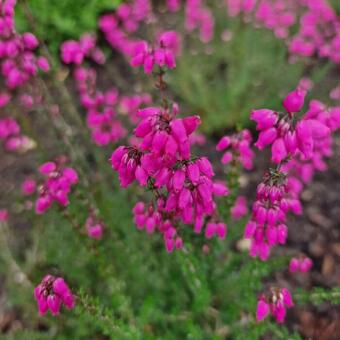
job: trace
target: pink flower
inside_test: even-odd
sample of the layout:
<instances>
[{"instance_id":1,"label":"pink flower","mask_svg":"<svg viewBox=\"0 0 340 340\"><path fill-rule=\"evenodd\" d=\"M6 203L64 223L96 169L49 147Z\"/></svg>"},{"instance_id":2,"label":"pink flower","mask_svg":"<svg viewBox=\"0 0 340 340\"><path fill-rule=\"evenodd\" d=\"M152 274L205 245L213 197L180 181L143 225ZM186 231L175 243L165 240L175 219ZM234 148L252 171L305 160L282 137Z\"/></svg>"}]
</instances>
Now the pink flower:
<instances>
[{"instance_id":1,"label":"pink flower","mask_svg":"<svg viewBox=\"0 0 340 340\"><path fill-rule=\"evenodd\" d=\"M268 145L272 144L275 140L277 137L277 133L278 135L277 129L274 127L270 127L272 128L269 128L260 132L257 142L254 144L261 150L262 150Z\"/></svg>"},{"instance_id":2,"label":"pink flower","mask_svg":"<svg viewBox=\"0 0 340 340\"><path fill-rule=\"evenodd\" d=\"M94 217L95 216L91 216L89 217L88 217L85 224L87 231L88 236L91 238L97 239L101 239L103 235L103 223L99 220Z\"/></svg>"},{"instance_id":3,"label":"pink flower","mask_svg":"<svg viewBox=\"0 0 340 340\"><path fill-rule=\"evenodd\" d=\"M280 163L287 157L288 153L283 139L281 138L277 138L272 145L272 160L273 162L278 164Z\"/></svg>"},{"instance_id":4,"label":"pink flower","mask_svg":"<svg viewBox=\"0 0 340 340\"><path fill-rule=\"evenodd\" d=\"M170 12L176 12L180 9L181 5L181 1L179 0L167 0L166 3L167 7Z\"/></svg>"},{"instance_id":5,"label":"pink flower","mask_svg":"<svg viewBox=\"0 0 340 340\"><path fill-rule=\"evenodd\" d=\"M292 273L299 271L302 273L308 272L311 268L312 268L313 264L312 260L308 257L302 256L303 257L296 258L292 258L289 264L289 271Z\"/></svg>"},{"instance_id":6,"label":"pink flower","mask_svg":"<svg viewBox=\"0 0 340 340\"><path fill-rule=\"evenodd\" d=\"M264 130L272 127L277 123L278 119L279 118L277 113L271 110L265 109L261 109L259 110L253 110L251 114L251 119L257 123L256 129L259 130Z\"/></svg>"},{"instance_id":7,"label":"pink flower","mask_svg":"<svg viewBox=\"0 0 340 340\"><path fill-rule=\"evenodd\" d=\"M288 230L285 224L287 212L291 211L295 214L300 214L302 209L301 204L298 198L299 187L297 183L292 180L288 181L284 173L277 171L272 171L265 174L264 180L257 186L257 196L256 200L253 204L252 211L252 216L245 227L244 238L251 239L250 256L259 256L262 261L268 260L270 250L273 246L286 243Z\"/></svg>"},{"instance_id":8,"label":"pink flower","mask_svg":"<svg viewBox=\"0 0 340 340\"><path fill-rule=\"evenodd\" d=\"M239 219L246 215L248 212L247 202L246 197L242 196L238 196L236 200L234 205L231 209L231 214L234 219Z\"/></svg>"},{"instance_id":9,"label":"pink flower","mask_svg":"<svg viewBox=\"0 0 340 340\"><path fill-rule=\"evenodd\" d=\"M256 316L257 321L261 321L267 317L271 313L274 317L278 323L283 323L286 315L286 309L293 307L293 301L290 292L285 288L279 289L281 288L272 288L268 294L268 296L264 295L261 295L258 301L257 307Z\"/></svg>"},{"instance_id":10,"label":"pink flower","mask_svg":"<svg viewBox=\"0 0 340 340\"><path fill-rule=\"evenodd\" d=\"M0 209L0 222L6 222L8 219L9 213L8 215L8 210L6 209Z\"/></svg>"},{"instance_id":11,"label":"pink flower","mask_svg":"<svg viewBox=\"0 0 340 340\"><path fill-rule=\"evenodd\" d=\"M203 6L203 1L199 0L189 0L186 2L185 13L186 18L185 22L185 26L186 30L190 32L196 29L200 30L199 31L199 37L202 42L207 43L213 38L214 30L214 20L213 16L211 12L208 8Z\"/></svg>"},{"instance_id":12,"label":"pink flower","mask_svg":"<svg viewBox=\"0 0 340 340\"><path fill-rule=\"evenodd\" d=\"M257 321L261 321L267 317L269 315L270 311L270 306L267 302L263 300L259 300L257 305L256 316Z\"/></svg>"},{"instance_id":13,"label":"pink flower","mask_svg":"<svg viewBox=\"0 0 340 340\"><path fill-rule=\"evenodd\" d=\"M253 167L253 163L254 153L251 149L252 138L249 130L244 129L240 132L229 136L225 136L221 138L216 147L216 151L228 150L223 155L221 160L222 164L229 164L232 160L239 162L245 169L249 170Z\"/></svg>"},{"instance_id":14,"label":"pink flower","mask_svg":"<svg viewBox=\"0 0 340 340\"><path fill-rule=\"evenodd\" d=\"M291 273L293 273L299 270L300 264L299 260L295 258L292 258L289 264L289 269Z\"/></svg>"},{"instance_id":15,"label":"pink flower","mask_svg":"<svg viewBox=\"0 0 340 340\"><path fill-rule=\"evenodd\" d=\"M287 112L291 113L295 113L299 112L302 108L304 104L305 97L307 92L301 88L297 88L297 89L291 92L287 95L283 101L283 105Z\"/></svg>"},{"instance_id":16,"label":"pink flower","mask_svg":"<svg viewBox=\"0 0 340 340\"><path fill-rule=\"evenodd\" d=\"M22 183L22 187L21 188L24 195L32 195L36 190L36 181L32 179L27 179Z\"/></svg>"},{"instance_id":17,"label":"pink flower","mask_svg":"<svg viewBox=\"0 0 340 340\"><path fill-rule=\"evenodd\" d=\"M133 67L144 66L144 72L148 74L152 72L154 65L158 65L160 67L166 66L167 68L172 69L176 67L175 56L179 54L180 50L180 40L178 34L174 31L168 31L161 34L154 48L150 47L147 42L143 41L136 43L134 47L134 51L132 55L131 64Z\"/></svg>"},{"instance_id":18,"label":"pink flower","mask_svg":"<svg viewBox=\"0 0 340 340\"><path fill-rule=\"evenodd\" d=\"M55 201L62 206L67 206L69 203L69 199L68 197L72 186L78 183L78 176L76 171L72 168L64 166L65 160L63 157L59 157L53 162L47 162L39 167L39 172L45 177L43 184L39 185L38 194L39 196L36 201L35 208L37 214L41 214L51 207L52 203ZM28 186L32 186L31 182Z\"/></svg>"},{"instance_id":19,"label":"pink flower","mask_svg":"<svg viewBox=\"0 0 340 340\"><path fill-rule=\"evenodd\" d=\"M75 299L66 283L63 278L59 277L55 277L51 275L46 275L42 281L34 290L34 295L38 305L39 314L44 316L49 309L52 315L58 315L62 304L64 304L67 309L73 309L75 305Z\"/></svg>"}]
</instances>

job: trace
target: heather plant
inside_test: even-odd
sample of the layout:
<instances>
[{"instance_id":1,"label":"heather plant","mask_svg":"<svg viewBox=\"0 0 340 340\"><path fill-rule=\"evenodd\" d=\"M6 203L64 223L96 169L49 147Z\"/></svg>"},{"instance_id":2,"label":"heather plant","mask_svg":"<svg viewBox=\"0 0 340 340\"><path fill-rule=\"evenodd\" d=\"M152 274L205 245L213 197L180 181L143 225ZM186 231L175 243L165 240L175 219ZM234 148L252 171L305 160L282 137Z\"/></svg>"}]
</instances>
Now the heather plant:
<instances>
[{"instance_id":1,"label":"heather plant","mask_svg":"<svg viewBox=\"0 0 340 340\"><path fill-rule=\"evenodd\" d=\"M0 135L3 151L18 159L28 156L30 167L0 210L0 275L7 298L5 308L19 314L20 326L7 330L8 338L43 339L53 336L62 339L103 338L124 339L258 339L266 335L276 339L301 339L300 335L284 323L295 318L294 309L303 304L339 303L339 288L315 287L308 290L276 282L276 272L297 277L313 270L313 260L302 253L279 252L289 238L290 212L296 215L304 214L301 199L303 187L312 184L314 173L327 170L327 159L332 157L332 138L340 126L340 107L312 99L312 86L323 85L322 78L338 59L338 16L325 1L278 1L276 6L270 1L229 1L211 4L200 0L151 2L147 0L136 0L122 3L113 11L102 1L92 1L91 21L66 0L54 5L5 0L0 2L0 59L2 76L0 84ZM241 191L242 175L253 171L257 155L264 153L268 166L260 177L250 214L250 199ZM50 7L57 13L45 33L46 18L33 19ZM66 19L78 13L81 25L75 29ZM310 42L306 31L319 29L317 39ZM54 41L54 26L66 32ZM112 58L125 72L109 67ZM219 141L202 132L212 131L220 137ZM307 43L313 45L313 51L301 53ZM316 18L315 11L321 8L323 16ZM95 19L99 22L97 33L92 25ZM18 29L14 20L16 10L18 14ZM65 18L57 17L66 8ZM257 28L264 26L275 34ZM19 31L24 26L29 32ZM337 99L336 90L331 97Z\"/></svg>"}]
</instances>

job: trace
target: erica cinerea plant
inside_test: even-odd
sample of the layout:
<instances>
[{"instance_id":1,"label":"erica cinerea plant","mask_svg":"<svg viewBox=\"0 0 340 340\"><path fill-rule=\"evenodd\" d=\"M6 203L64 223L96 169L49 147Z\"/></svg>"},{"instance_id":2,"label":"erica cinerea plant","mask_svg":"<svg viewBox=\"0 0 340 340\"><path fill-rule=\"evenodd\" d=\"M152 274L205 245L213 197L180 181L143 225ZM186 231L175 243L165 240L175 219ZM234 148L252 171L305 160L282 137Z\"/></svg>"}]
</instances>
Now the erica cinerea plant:
<instances>
[{"instance_id":1,"label":"erica cinerea plant","mask_svg":"<svg viewBox=\"0 0 340 340\"><path fill-rule=\"evenodd\" d=\"M284 325L287 312L304 300L317 301L317 294L297 290L288 280L274 280L274 272L301 279L318 266L306 249L280 251L276 246L285 246L289 238L290 214L303 215L302 192L305 186L312 183L314 172L327 170L327 159L333 156L332 145L334 134L340 127L340 107L327 105L318 100L309 99L313 83L309 78L296 79L295 88L282 99L282 109L254 107L248 114L249 122L230 127L222 124L213 136L199 133L211 113L199 108L194 111L173 92L168 82L180 82L181 72L191 73L195 83L204 74L195 74L188 63L185 70L179 67L187 49L199 57L199 46L203 45L204 54L221 58L216 69L229 74L228 65L217 52L216 41L222 15L226 22L238 14L246 24L269 29L287 44L291 63L305 56L309 63L320 56L338 64L339 19L332 8L323 0L309 1L221 1L215 4L201 0L151 2L147 0L134 0L122 3L112 12L103 12L98 18L98 35L92 32L68 38L61 44L56 69L51 73L48 58L40 56L39 41L33 33L17 33L14 22L15 0L0 1L0 63L2 76L0 94L0 136L4 150L24 153L36 146L42 151L34 170L26 171L20 187L22 197L12 211L31 213L37 225L38 240L33 240L27 256L38 257L27 266L28 275L10 256L9 264L27 281L41 316L68 313L66 318L54 318L53 322L62 324L68 337L101 336L128 338L179 338L236 337L241 328L258 338L267 331L289 337ZM59 140L45 146L41 130L29 137L26 121L21 122L20 113L33 119L37 111L56 133ZM2 243L11 222L11 213L0 208L0 247L7 251L7 242ZM108 61L113 57L126 77L127 89L109 71ZM258 157L262 155L270 164L259 179ZM245 190L250 172L256 176L257 188ZM321 300L337 297L338 292L321 291ZM238 39L224 28L221 40ZM49 74L49 81L40 81L41 72ZM67 75L73 78L65 82L54 81ZM263 279L271 275L270 284L263 284ZM79 334L68 330L79 325ZM43 45L44 53L49 57L48 46ZM338 98L335 88L330 96ZM111 51L101 45L108 42ZM228 15L221 11L227 5ZM220 92L220 101L227 101ZM109 79L102 80L104 72Z\"/></svg>"},{"instance_id":2,"label":"erica cinerea plant","mask_svg":"<svg viewBox=\"0 0 340 340\"><path fill-rule=\"evenodd\" d=\"M66 306L69 310L70 309L74 308L74 297L71 292L69 288L62 277L57 278L51 275L47 275L38 286L34 289L35 298L37 301L39 312L43 316L49 309L53 316L59 314L60 309L62 304Z\"/></svg>"},{"instance_id":3,"label":"erica cinerea plant","mask_svg":"<svg viewBox=\"0 0 340 340\"><path fill-rule=\"evenodd\" d=\"M150 50L145 42L142 49L137 47L131 62L132 66L144 65L144 73L151 73L155 63L159 70L155 71L157 79L156 87L160 90L162 103L160 107L148 107L137 111L141 120L134 131L134 145L118 147L111 156L112 167L119 173L119 179L122 187L126 187L135 180L143 187L153 192L153 200L147 204L138 202L134 208L135 222L139 229L145 229L149 233L157 231L163 234L165 246L168 252L182 248L183 242L179 229L179 222L193 225L194 233L201 233L205 223L206 218L208 218L205 235L209 238L215 234L222 239L226 236L226 225L220 221L216 211L214 196L222 196L228 193L227 187L223 183L213 181L214 172L210 161L205 157L193 156L191 152L190 136L195 132L201 122L199 116L190 116L183 118L177 118L179 111L178 105L170 102L165 95L166 85L164 78L166 71L175 67L175 56L179 44L179 40L175 32L164 32L159 39L159 47Z\"/></svg>"}]
</instances>

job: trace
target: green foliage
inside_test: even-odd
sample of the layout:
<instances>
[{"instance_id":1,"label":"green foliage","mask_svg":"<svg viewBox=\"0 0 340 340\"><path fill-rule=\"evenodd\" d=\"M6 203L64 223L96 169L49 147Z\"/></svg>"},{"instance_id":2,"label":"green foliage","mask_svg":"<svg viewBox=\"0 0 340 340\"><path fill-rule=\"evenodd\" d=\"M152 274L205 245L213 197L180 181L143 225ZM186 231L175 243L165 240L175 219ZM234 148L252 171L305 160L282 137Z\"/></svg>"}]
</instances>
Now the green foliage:
<instances>
[{"instance_id":1,"label":"green foliage","mask_svg":"<svg viewBox=\"0 0 340 340\"><path fill-rule=\"evenodd\" d=\"M317 287L312 290L307 292L308 291L298 290L294 295L294 300L298 302L296 303L303 304L312 304L317 305L321 304L325 302L328 302L334 305L340 304L340 287L335 287L330 289L326 289L321 287Z\"/></svg>"},{"instance_id":2,"label":"green foliage","mask_svg":"<svg viewBox=\"0 0 340 340\"><path fill-rule=\"evenodd\" d=\"M16 9L16 22L19 32L32 31L32 22L28 18L28 13L32 14L33 21L38 37L46 42L53 54L57 55L60 44L65 40L70 39L77 39L85 32L94 32L97 28L97 24L98 14L115 8L121 1L119 0L78 0L74 1L64 0L37 0L31 1L23 0Z\"/></svg>"}]
</instances>

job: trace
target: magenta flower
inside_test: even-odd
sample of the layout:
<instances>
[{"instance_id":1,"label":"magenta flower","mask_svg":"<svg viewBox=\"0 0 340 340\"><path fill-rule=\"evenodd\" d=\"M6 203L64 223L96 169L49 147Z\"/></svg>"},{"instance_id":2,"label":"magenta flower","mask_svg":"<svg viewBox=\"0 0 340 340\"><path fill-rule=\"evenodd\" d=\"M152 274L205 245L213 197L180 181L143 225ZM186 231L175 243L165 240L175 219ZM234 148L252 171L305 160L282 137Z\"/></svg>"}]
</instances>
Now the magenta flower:
<instances>
[{"instance_id":1,"label":"magenta flower","mask_svg":"<svg viewBox=\"0 0 340 340\"><path fill-rule=\"evenodd\" d=\"M34 290L34 295L38 305L39 314L44 316L49 309L53 316L58 315L62 304L64 304L67 309L73 309L75 305L75 299L66 283L63 278L59 277L55 277L51 275L46 275L42 281Z\"/></svg>"},{"instance_id":2,"label":"magenta flower","mask_svg":"<svg viewBox=\"0 0 340 340\"><path fill-rule=\"evenodd\" d=\"M37 187L36 182L35 180L31 179L26 179L22 184L21 188L24 195L31 195L35 192Z\"/></svg>"},{"instance_id":3,"label":"magenta flower","mask_svg":"<svg viewBox=\"0 0 340 340\"><path fill-rule=\"evenodd\" d=\"M65 167L64 164L65 161L63 157L59 157L56 161L52 162L47 162L39 167L39 171L45 178L43 183L38 188L38 197L35 204L35 209L37 214L41 214L51 207L51 206L54 201L62 206L66 206L69 204L69 200L68 196L71 191L71 187L78 182L78 177L77 173L73 168Z\"/></svg>"},{"instance_id":4,"label":"magenta flower","mask_svg":"<svg viewBox=\"0 0 340 340\"><path fill-rule=\"evenodd\" d=\"M83 34L79 41L71 40L65 41L61 46L61 57L62 61L66 64L72 64L81 65L85 58L93 59L97 64L103 64L105 61L105 57L103 53L100 49L96 47L96 37L92 35L88 34ZM46 68L47 66L45 62L40 60L40 64L42 68Z\"/></svg>"},{"instance_id":5,"label":"magenta flower","mask_svg":"<svg viewBox=\"0 0 340 340\"><path fill-rule=\"evenodd\" d=\"M103 222L91 215L87 218L85 225L87 232L88 236L91 238L97 239L101 239L103 235L103 231L104 227Z\"/></svg>"},{"instance_id":6,"label":"magenta flower","mask_svg":"<svg viewBox=\"0 0 340 340\"><path fill-rule=\"evenodd\" d=\"M219 151L226 150L223 155L221 161L225 165L230 163L234 160L241 164L244 168L248 170L252 169L253 165L254 152L251 149L252 138L249 130L245 129L240 132L232 135L233 136L226 136L222 137L216 146L216 150Z\"/></svg>"},{"instance_id":7,"label":"magenta flower","mask_svg":"<svg viewBox=\"0 0 340 340\"><path fill-rule=\"evenodd\" d=\"M292 273L299 271L302 273L308 272L312 267L313 266L313 262L312 261L309 257L302 256L300 257L293 257L290 262L289 265L289 271Z\"/></svg>"},{"instance_id":8,"label":"magenta flower","mask_svg":"<svg viewBox=\"0 0 340 340\"><path fill-rule=\"evenodd\" d=\"M148 74L152 72L154 65L158 65L161 68L165 66L170 69L176 68L175 56L179 54L180 48L180 40L178 34L174 31L168 31L163 33L159 36L158 41L155 47L150 47L147 42L143 41L136 43L134 47L134 51L132 55L131 64L133 67L144 66L144 72Z\"/></svg>"},{"instance_id":9,"label":"magenta flower","mask_svg":"<svg viewBox=\"0 0 340 340\"><path fill-rule=\"evenodd\" d=\"M7 221L9 216L8 211L7 209L0 209L0 222L5 222Z\"/></svg>"},{"instance_id":10,"label":"magenta flower","mask_svg":"<svg viewBox=\"0 0 340 340\"><path fill-rule=\"evenodd\" d=\"M297 89L287 95L283 101L283 105L287 112L291 114L291 113L295 113L299 112L302 108L304 104L305 97L307 93L306 91L300 88L297 88Z\"/></svg>"},{"instance_id":11,"label":"magenta flower","mask_svg":"<svg viewBox=\"0 0 340 340\"><path fill-rule=\"evenodd\" d=\"M312 113L315 105L315 100L310 103L312 110L307 111L303 117L298 122L294 122L294 113L298 112L303 108L306 91L300 88L288 94L283 103L288 114L278 113L266 109L254 110L251 114L251 119L257 123L256 129L260 131L258 139L255 145L258 149L262 150L267 146L271 145L272 158L271 159L274 163L279 164L288 160L297 155L302 154L305 159L312 159L317 152L317 145L329 145L330 139L330 134L331 130L329 126L329 122L325 119L325 115L316 115ZM337 119L335 125L338 126Z\"/></svg>"},{"instance_id":12,"label":"magenta flower","mask_svg":"<svg viewBox=\"0 0 340 340\"><path fill-rule=\"evenodd\" d=\"M204 5L202 0L187 0L185 8L185 27L187 31L191 32L196 29L200 30L199 31L199 37L202 42L207 43L213 38L214 32L214 24L215 26L214 18L210 10L206 7Z\"/></svg>"},{"instance_id":13,"label":"magenta flower","mask_svg":"<svg viewBox=\"0 0 340 340\"><path fill-rule=\"evenodd\" d=\"M241 218L246 215L247 215L248 211L247 202L246 197L242 196L238 196L233 207L231 209L231 216L235 219L237 220Z\"/></svg>"},{"instance_id":14,"label":"magenta flower","mask_svg":"<svg viewBox=\"0 0 340 340\"><path fill-rule=\"evenodd\" d=\"M262 26L272 31L278 39L283 39L287 42L289 52L294 57L293 61L299 57L310 57L316 54L320 57L328 58L336 63L340 63L340 57L339 48L340 42L338 26L339 19L335 11L327 1L279 1L263 0L259 1L253 0L226 0L227 9L230 16L236 16L242 14L246 22L251 22L255 27ZM295 29L291 30L294 25ZM295 34L291 35L294 30Z\"/></svg>"},{"instance_id":15,"label":"magenta flower","mask_svg":"<svg viewBox=\"0 0 340 340\"><path fill-rule=\"evenodd\" d=\"M271 248L276 245L286 243L287 234L288 230L286 224L286 214L290 211L298 215L302 213L302 207L298 196L301 190L301 185L293 179L288 179L284 173L271 171L265 175L263 182L257 186L257 198L252 207L252 216L245 227L244 236L247 239L251 239L250 256L258 256L264 261L268 259Z\"/></svg>"},{"instance_id":16,"label":"magenta flower","mask_svg":"<svg viewBox=\"0 0 340 340\"><path fill-rule=\"evenodd\" d=\"M258 301L256 313L256 317L257 321L261 321L267 317L271 313L274 317L278 323L283 323L285 319L286 313L286 309L294 306L292 298L290 292L285 288L279 289L281 288L272 288L268 294L268 296L264 295L265 294L261 295Z\"/></svg>"}]
</instances>

